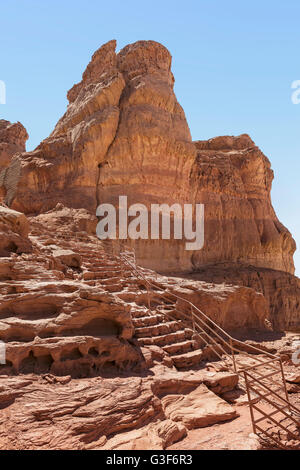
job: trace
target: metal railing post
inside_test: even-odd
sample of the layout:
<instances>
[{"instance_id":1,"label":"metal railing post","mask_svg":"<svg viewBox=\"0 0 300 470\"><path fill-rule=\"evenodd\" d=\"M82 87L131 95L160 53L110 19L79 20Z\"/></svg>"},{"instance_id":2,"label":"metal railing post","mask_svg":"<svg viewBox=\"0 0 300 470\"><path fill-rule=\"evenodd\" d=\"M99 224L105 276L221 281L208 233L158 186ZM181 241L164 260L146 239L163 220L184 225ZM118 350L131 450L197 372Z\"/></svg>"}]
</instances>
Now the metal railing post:
<instances>
[{"instance_id":1,"label":"metal railing post","mask_svg":"<svg viewBox=\"0 0 300 470\"><path fill-rule=\"evenodd\" d=\"M255 419L253 410L252 405L251 394L250 389L248 383L247 372L245 371L243 371L247 394L249 405L251 419L252 423L253 433L256 434L256 430Z\"/></svg>"},{"instance_id":2,"label":"metal railing post","mask_svg":"<svg viewBox=\"0 0 300 470\"><path fill-rule=\"evenodd\" d=\"M236 362L235 358L235 354L233 346L233 341L231 337L230 339L230 344L231 352L233 363L234 371L237 372Z\"/></svg>"},{"instance_id":3,"label":"metal railing post","mask_svg":"<svg viewBox=\"0 0 300 470\"><path fill-rule=\"evenodd\" d=\"M282 377L284 388L286 399L288 403L288 407L291 414L292 412L290 404L290 401L286 385L286 382L283 367L281 358L278 359L278 360L280 364L281 374L282 372Z\"/></svg>"},{"instance_id":4,"label":"metal railing post","mask_svg":"<svg viewBox=\"0 0 300 470\"><path fill-rule=\"evenodd\" d=\"M196 332L195 325L195 321L194 316L193 307L191 304L190 309L191 309L192 323L192 328L194 333Z\"/></svg>"}]
</instances>

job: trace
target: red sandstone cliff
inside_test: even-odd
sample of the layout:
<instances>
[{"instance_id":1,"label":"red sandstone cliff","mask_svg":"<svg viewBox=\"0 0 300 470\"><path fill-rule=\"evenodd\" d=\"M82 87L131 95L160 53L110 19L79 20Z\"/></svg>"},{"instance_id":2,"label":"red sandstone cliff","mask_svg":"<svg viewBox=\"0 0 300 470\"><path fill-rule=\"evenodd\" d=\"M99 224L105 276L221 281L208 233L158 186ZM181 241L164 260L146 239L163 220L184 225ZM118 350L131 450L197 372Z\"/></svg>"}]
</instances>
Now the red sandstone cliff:
<instances>
[{"instance_id":1,"label":"red sandstone cliff","mask_svg":"<svg viewBox=\"0 0 300 470\"><path fill-rule=\"evenodd\" d=\"M0 121L0 324L0 340L6 343L6 363L0 363L0 449L164 449L186 437L190 430L233 421L237 434L217 428L218 438L223 430L221 446L236 449L257 449L261 444L250 435L250 422L238 422L241 406L248 401L237 374L231 371L227 353L211 319L221 327L238 335L258 334L273 338L283 335L266 329L299 329L300 280L294 276L293 256L295 244L289 232L278 220L271 204L270 193L273 176L269 161L247 135L221 137L193 143L184 114L174 95L170 53L161 45L152 41L139 41L115 53L116 41L110 41L95 53L82 78L68 93L69 107L50 136L32 152L25 153L27 133L21 124ZM110 247L97 240L95 211L99 202L117 203L119 194L128 194L129 203L205 203L205 245L201 251L187 252L182 241L141 241L134 243L139 263L166 272L177 271L173 277L160 275L148 269L132 270L110 251ZM297 347L297 336L288 336L277 343L261 343L264 352L280 352L290 370L288 393L299 395L299 376L289 360ZM195 333L195 309L186 299L208 315L200 335ZM251 349L249 341L237 358L242 367L253 365L253 358L245 355ZM210 429L205 429L205 441L199 448L206 448ZM274 378L274 369L263 368L264 373ZM262 353L258 360L267 360Z\"/></svg>"},{"instance_id":2,"label":"red sandstone cliff","mask_svg":"<svg viewBox=\"0 0 300 470\"><path fill-rule=\"evenodd\" d=\"M116 41L110 41L95 53L82 78L68 93L69 104L66 113L59 121L51 135L32 152L19 154L4 160L0 181L2 194L7 205L26 214L39 214L53 208L58 202L75 209L84 208L94 214L99 201L117 204L118 195L127 194L130 204L134 202L144 203L148 208L151 203L205 203L205 242L203 250L191 252L185 250L185 241L141 240L134 242L138 260L142 265L164 272L190 272L201 271L201 277L214 281L213 266L217 263L231 263L244 266L239 283L256 289L258 283L244 273L248 266L255 268L258 276L262 269L268 279L268 289L261 280L259 291L267 295L275 327L295 327L299 324L298 301L298 280L294 276L293 254L295 250L295 243L289 232L278 220L271 203L270 193L273 176L269 161L247 135L236 137L220 137L205 141L192 142L184 112L176 99L173 88L174 80L171 70L171 56L165 47L153 41L141 41L127 46L116 54ZM18 142L24 145L25 134L22 130ZM237 278L227 270L229 283ZM289 299L291 290L296 299L292 303ZM279 288L275 281L279 276L282 281ZM109 163L100 169L98 165L104 162ZM15 152L25 149L14 147Z\"/></svg>"}]
</instances>

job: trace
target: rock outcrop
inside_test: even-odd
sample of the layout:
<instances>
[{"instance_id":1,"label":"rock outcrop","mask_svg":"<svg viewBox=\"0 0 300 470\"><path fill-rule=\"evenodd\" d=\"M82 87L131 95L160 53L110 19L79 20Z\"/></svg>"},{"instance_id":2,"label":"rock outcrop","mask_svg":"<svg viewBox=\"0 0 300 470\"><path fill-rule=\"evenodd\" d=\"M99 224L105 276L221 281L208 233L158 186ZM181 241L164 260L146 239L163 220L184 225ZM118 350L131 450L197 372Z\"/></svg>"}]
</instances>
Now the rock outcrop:
<instances>
[{"instance_id":1,"label":"rock outcrop","mask_svg":"<svg viewBox=\"0 0 300 470\"><path fill-rule=\"evenodd\" d=\"M0 174L3 169L9 166L13 155L17 153L21 153L25 151L25 145L28 138L28 135L26 130L20 122L12 124L8 121L0 119Z\"/></svg>"},{"instance_id":2,"label":"rock outcrop","mask_svg":"<svg viewBox=\"0 0 300 470\"><path fill-rule=\"evenodd\" d=\"M21 254L22 253L28 253L32 251L31 243L28 237L29 233L29 223L24 214L23 214L0 205L0 257L4 257L9 256L13 253Z\"/></svg>"},{"instance_id":3,"label":"rock outcrop","mask_svg":"<svg viewBox=\"0 0 300 470\"><path fill-rule=\"evenodd\" d=\"M23 153L27 134L20 124L13 125L1 120L0 140L9 144L8 157L2 157L3 169L0 175L1 194L6 205L17 211L38 216L37 221L47 224L49 211L54 211L60 221L64 216L68 219L71 231L93 233L96 225L95 211L99 203L111 203L118 208L118 196L128 195L128 205L142 202L148 209L152 203L165 204L203 203L205 207L205 241L203 249L198 251L186 251L185 240L136 240L134 244L138 263L164 273L199 272L199 279L215 283L222 278L214 268L216 264L228 264L224 281L255 289L266 297L274 328L297 328L300 322L298 310L299 282L294 276L293 256L295 245L290 233L278 220L271 203L270 194L273 173L268 159L247 135L218 137L210 140L193 142L184 113L174 94L174 78L171 71L171 56L165 47L153 41L139 41L125 47L116 54L116 41L110 41L95 52L80 81L68 93L69 106L50 136L31 152ZM249 313L239 313L237 307L234 311L244 319L244 325L251 324ZM243 266L241 277L236 280L235 267ZM56 252L54 262L64 264ZM263 315L259 314L254 323L259 323ZM236 325L243 323L238 319ZM57 223L51 218L52 225Z\"/></svg>"},{"instance_id":4,"label":"rock outcrop","mask_svg":"<svg viewBox=\"0 0 300 470\"><path fill-rule=\"evenodd\" d=\"M19 164L16 165L12 163L13 157L15 155L25 151L25 145L28 138L28 135L26 130L20 122L13 124L5 120L0 120L0 202L5 199L10 200L10 192L12 188L14 192L16 188L16 183L19 177ZM6 183L9 178L10 184Z\"/></svg>"},{"instance_id":5,"label":"rock outcrop","mask_svg":"<svg viewBox=\"0 0 300 470\"><path fill-rule=\"evenodd\" d=\"M199 268L195 273L185 276L191 280L201 280L218 284L226 283L233 286L240 285L252 288L253 290L262 294L266 300L268 310L270 315L269 319L272 323L272 327L276 330L282 331L286 330L291 331L299 331L300 320L299 316L300 282L299 278L289 273L283 271L264 268L259 268L241 263L219 263L217 264L212 264L201 269Z\"/></svg>"},{"instance_id":6,"label":"rock outcrop","mask_svg":"<svg viewBox=\"0 0 300 470\"><path fill-rule=\"evenodd\" d=\"M153 391L152 386L153 378L124 375L120 377L108 378L96 377L92 379L83 379L79 382L66 377L56 380L48 375L32 375L2 378L0 385L0 449L101 449L125 449L129 450L144 449L162 449L187 436L187 428L184 424L197 402L201 403L207 394L210 399L210 407L201 409L202 421L189 422L189 428L196 428L206 423L219 423L239 416L234 408L209 389L209 372L201 371L197 373L181 373L180 381L186 383L185 392L173 396L178 400L185 400L182 409L184 419L177 413L175 420L167 418L163 408L170 408L165 404L170 395L166 395L167 390L163 393L157 389ZM153 368L152 375L157 379L164 375L165 370ZM229 382L229 389L233 389L236 383L234 375ZM216 382L221 379L216 372L213 377ZM171 382L176 386L176 373Z\"/></svg>"},{"instance_id":7,"label":"rock outcrop","mask_svg":"<svg viewBox=\"0 0 300 470\"><path fill-rule=\"evenodd\" d=\"M296 246L289 231L279 222L271 203L270 193L273 176L269 160L246 134L238 137L219 137L206 141L195 142L197 150L197 159L193 168L191 180L196 188L195 202L205 203L205 220L206 242L204 249L193 255L193 264L196 270L208 264L227 261L245 263L253 266L283 271L294 274L293 256Z\"/></svg>"},{"instance_id":8,"label":"rock outcrop","mask_svg":"<svg viewBox=\"0 0 300 470\"><path fill-rule=\"evenodd\" d=\"M112 203L117 208L119 195L128 195L128 204L141 203L150 209L150 204L201 203L205 205L205 244L202 250L194 252L185 251L185 242L177 240L136 240L135 245L138 259L145 266L166 272L197 269L211 263L231 261L293 273L294 269L292 257L295 250L295 244L289 232L278 220L271 204L270 193L273 176L269 161L247 135L236 137L222 137L193 143L183 110L177 101L173 90L174 80L171 70L171 56L163 46L153 41L141 41L127 46L118 53L115 52L116 42L111 40L95 53L82 78L68 93L69 107L53 132L35 151L14 157L2 185L6 193L5 202L15 209L27 214L46 212L60 202L69 207L86 209L94 213L99 202Z\"/></svg>"},{"instance_id":9,"label":"rock outcrop","mask_svg":"<svg viewBox=\"0 0 300 470\"><path fill-rule=\"evenodd\" d=\"M59 375L88 376L107 368L112 370L135 369L151 366L157 361L182 369L214 357L213 353L194 341L192 330L178 317L171 318L171 304L169 300L158 300L154 291L149 298L145 287L130 271L119 265L118 259L107 253L95 236L87 233L93 221L85 210L77 211L77 217L70 227L70 223L74 209L68 209L60 205L57 209L30 219L31 230L29 235L29 222L24 215L10 209L0 208L6 216L3 220L3 230L12 239L19 237L31 249L3 252L0 258L0 339L6 343L6 365L0 367L1 373L54 373ZM178 295L193 302L201 309L210 311L211 318L227 329L263 328L265 320L269 317L266 302L263 296L248 288L236 286L216 285L203 282L164 277L149 271L146 276L155 283L158 289ZM184 306L175 300L173 309L179 308L184 312ZM149 300L155 311L149 312Z\"/></svg>"},{"instance_id":10,"label":"rock outcrop","mask_svg":"<svg viewBox=\"0 0 300 470\"><path fill-rule=\"evenodd\" d=\"M5 343L5 363L0 363L0 449L164 449L189 436L190 430L239 419L239 408L248 401L237 374L232 372L229 343L222 340L227 334L216 326L246 337L252 331L253 338L239 345L238 366L248 367L257 362L247 355L257 346L262 346L260 361L265 361L268 353L278 351L290 370L288 392L297 398L299 394L299 375L290 358L297 350L297 337L276 338L278 342L262 342L259 335L276 334L271 329L299 329L300 280L294 276L293 256L295 245L290 233L278 220L271 204L270 193L273 176L269 161L247 135L193 142L184 113L175 96L170 54L165 47L153 41L141 41L127 46L116 54L116 41L110 41L95 52L81 79L68 93L69 106L50 136L31 152L25 153L27 133L22 125L0 120L0 341ZM133 242L139 267L117 256L117 243L100 242L96 236L96 207L103 202L118 206L120 194L128 196L128 205L139 202L149 209L151 204L205 204L205 242L203 250L186 251L185 240L137 240ZM249 437L250 425L248 419L243 434L251 448L259 448Z\"/></svg>"}]
</instances>

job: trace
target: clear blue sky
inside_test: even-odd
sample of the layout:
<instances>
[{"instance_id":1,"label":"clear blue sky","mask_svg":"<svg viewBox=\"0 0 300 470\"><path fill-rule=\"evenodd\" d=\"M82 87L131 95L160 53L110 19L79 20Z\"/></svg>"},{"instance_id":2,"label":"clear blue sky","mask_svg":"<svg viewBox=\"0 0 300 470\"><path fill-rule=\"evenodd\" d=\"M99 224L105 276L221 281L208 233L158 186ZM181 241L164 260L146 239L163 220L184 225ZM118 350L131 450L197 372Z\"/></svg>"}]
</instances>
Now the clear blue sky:
<instances>
[{"instance_id":1,"label":"clear blue sky","mask_svg":"<svg viewBox=\"0 0 300 470\"><path fill-rule=\"evenodd\" d=\"M299 215L300 189L299 175L300 171L299 150L300 105L293 105L291 101L291 82L300 79L299 53L300 37L300 0L254 0L250 1L232 0L160 0L144 1L60 0L9 0L0 4L1 19L0 34L1 48L0 79L7 83L7 105L0 105L1 117L13 121L21 121L30 133L27 149L33 149L43 138L47 137L66 107L66 91L78 81L92 54L101 45L114 37L118 42L118 49L129 43L142 39L152 39L163 43L173 55L173 70L176 81L175 87L177 96L185 110L194 139L205 139L219 135L248 133L271 160L275 175L272 193L273 203L280 219L291 231L300 247L300 219ZM300 255L297 251L295 259L299 275L300 269Z\"/></svg>"}]
</instances>

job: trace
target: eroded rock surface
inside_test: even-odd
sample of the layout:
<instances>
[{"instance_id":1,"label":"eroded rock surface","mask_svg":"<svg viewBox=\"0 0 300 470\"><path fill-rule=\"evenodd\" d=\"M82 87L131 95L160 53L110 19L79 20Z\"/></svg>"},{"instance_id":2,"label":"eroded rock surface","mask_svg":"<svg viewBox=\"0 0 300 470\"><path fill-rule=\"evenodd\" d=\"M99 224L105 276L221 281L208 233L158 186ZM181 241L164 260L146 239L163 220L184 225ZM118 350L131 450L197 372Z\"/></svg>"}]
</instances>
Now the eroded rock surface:
<instances>
[{"instance_id":1,"label":"eroded rock surface","mask_svg":"<svg viewBox=\"0 0 300 470\"><path fill-rule=\"evenodd\" d=\"M149 209L151 204L200 203L205 204L205 241L203 249L198 251L186 251L185 240L136 240L134 244L139 264L164 273L202 271L204 281L218 282L219 276L214 276L214 266L218 263L231 263L234 268L244 266L237 283L235 274L227 270L228 280L257 290L265 296L272 316L273 328L299 328L299 281L294 276L293 254L296 247L290 233L278 220L271 203L270 193L273 176L269 160L246 134L237 137L223 136L204 141L192 142L185 115L174 94L174 78L171 71L171 55L165 47L154 41L139 41L116 52L116 41L110 41L96 51L82 76L82 80L68 92L69 105L65 114L59 121L51 135L32 152L12 154L23 151L27 134L19 123L15 125L2 121L0 138L10 149L3 161L7 165L0 175L1 193L7 205L26 214L40 214L40 220L47 223L46 211L53 210L59 203L69 208L70 225L79 229L75 209L86 210L91 216L80 217L83 231L93 232L96 224L95 211L99 203L111 203L118 208L120 194L128 196L128 205L135 203L143 204Z\"/></svg>"},{"instance_id":2,"label":"eroded rock surface","mask_svg":"<svg viewBox=\"0 0 300 470\"><path fill-rule=\"evenodd\" d=\"M294 276L293 256L295 245L290 233L278 220L271 204L270 193L273 175L269 161L247 135L236 137L225 136L193 143L184 113L175 96L170 54L165 47L153 41L141 41L127 46L116 54L116 41L110 41L95 52L81 80L68 93L69 106L50 136L31 152L25 153L26 132L22 125L0 120L0 332L0 339L6 344L6 364L0 364L0 449L163 449L188 436L191 429L239 419L237 407L246 403L244 390L239 388L237 375L232 373L224 361L217 362L224 352L218 343L213 347L195 334L191 311L183 299L191 302L222 328L246 334L250 329L266 335L266 330L299 329L299 279ZM139 240L134 244L138 263L149 269L141 269L142 276L120 263L116 245L99 242L95 235L97 220L95 213L97 205L103 202L118 205L118 195L128 195L128 205L138 202L149 208L152 203L203 203L205 207L205 244L201 251L186 251L185 240ZM288 390L296 404L299 394L298 375L290 359L296 347L281 338L278 344L252 340L244 344L244 352L251 352L251 345L261 346L265 352L279 352L290 372ZM242 353L239 359L247 366L253 363ZM250 437L249 447L256 446ZM149 291L147 281L154 287Z\"/></svg>"},{"instance_id":3,"label":"eroded rock surface","mask_svg":"<svg viewBox=\"0 0 300 470\"><path fill-rule=\"evenodd\" d=\"M96 377L92 379L70 380L65 383L55 382L50 383L48 377L29 375L15 378L1 378L0 389L0 449L6 449L135 449L162 449L186 436L188 430L179 416L176 420L168 419L163 410L163 397L158 397L151 388L152 378L128 376L109 378ZM214 414L213 422L219 422L236 417L236 411L223 400L203 386L210 395L211 402L217 402L218 412ZM191 384L186 394L186 400L193 400L194 405L203 405L202 414L203 420L212 421L212 410L207 408L206 413L203 398L192 396L194 387L203 382L205 373ZM192 427L199 427L196 421ZM162 373L154 371L154 375Z\"/></svg>"},{"instance_id":4,"label":"eroded rock surface","mask_svg":"<svg viewBox=\"0 0 300 470\"><path fill-rule=\"evenodd\" d=\"M27 131L21 123L11 123L8 121L1 119L0 122L0 175L2 170L9 166L11 159L14 154L24 152L25 150L25 145L28 138Z\"/></svg>"},{"instance_id":5,"label":"eroded rock surface","mask_svg":"<svg viewBox=\"0 0 300 470\"><path fill-rule=\"evenodd\" d=\"M29 223L24 214L23 214L0 205L0 257L10 256L13 253L19 254L22 253L28 253L32 251L31 243L28 237L29 231ZM3 276L5 277L6 268L3 266ZM0 272L0 278L1 276L1 270Z\"/></svg>"}]
</instances>

